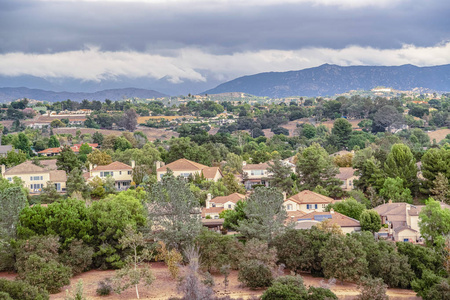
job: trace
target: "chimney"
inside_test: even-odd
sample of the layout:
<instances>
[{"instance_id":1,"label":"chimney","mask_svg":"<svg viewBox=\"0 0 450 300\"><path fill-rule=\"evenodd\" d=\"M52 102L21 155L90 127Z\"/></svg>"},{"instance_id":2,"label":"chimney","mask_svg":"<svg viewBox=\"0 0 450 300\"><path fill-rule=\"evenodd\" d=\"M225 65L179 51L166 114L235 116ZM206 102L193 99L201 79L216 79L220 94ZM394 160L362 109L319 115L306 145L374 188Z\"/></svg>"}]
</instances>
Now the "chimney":
<instances>
[{"instance_id":1,"label":"chimney","mask_svg":"<svg viewBox=\"0 0 450 300\"><path fill-rule=\"evenodd\" d=\"M89 171L91 177L92 175L92 171L93 167L92 163L89 163Z\"/></svg>"},{"instance_id":2,"label":"chimney","mask_svg":"<svg viewBox=\"0 0 450 300\"><path fill-rule=\"evenodd\" d=\"M157 161L156 160L155 165L157 171L160 167L161 169L161 161Z\"/></svg>"},{"instance_id":3,"label":"chimney","mask_svg":"<svg viewBox=\"0 0 450 300\"><path fill-rule=\"evenodd\" d=\"M3 178L6 171L6 168L4 164L2 164L1 167L1 175Z\"/></svg>"},{"instance_id":4,"label":"chimney","mask_svg":"<svg viewBox=\"0 0 450 300\"><path fill-rule=\"evenodd\" d=\"M245 166L246 166L247 162L246 164L246 161L243 161L242 165Z\"/></svg>"},{"instance_id":5,"label":"chimney","mask_svg":"<svg viewBox=\"0 0 450 300\"><path fill-rule=\"evenodd\" d=\"M131 160L131 166L133 170L135 167L135 160Z\"/></svg>"},{"instance_id":6,"label":"chimney","mask_svg":"<svg viewBox=\"0 0 450 300\"><path fill-rule=\"evenodd\" d=\"M282 192L283 198L283 200L286 200L287 194L286 192Z\"/></svg>"},{"instance_id":7,"label":"chimney","mask_svg":"<svg viewBox=\"0 0 450 300\"><path fill-rule=\"evenodd\" d=\"M388 202L390 204L392 204L393 203L391 198Z\"/></svg>"},{"instance_id":8,"label":"chimney","mask_svg":"<svg viewBox=\"0 0 450 300\"><path fill-rule=\"evenodd\" d=\"M333 208L331 208L330 211L331 214L335 214L333 213L335 212Z\"/></svg>"},{"instance_id":9,"label":"chimney","mask_svg":"<svg viewBox=\"0 0 450 300\"><path fill-rule=\"evenodd\" d=\"M208 193L207 195L206 204L206 208L210 208L211 206L210 207L210 202L212 198L212 197L211 193Z\"/></svg>"}]
</instances>

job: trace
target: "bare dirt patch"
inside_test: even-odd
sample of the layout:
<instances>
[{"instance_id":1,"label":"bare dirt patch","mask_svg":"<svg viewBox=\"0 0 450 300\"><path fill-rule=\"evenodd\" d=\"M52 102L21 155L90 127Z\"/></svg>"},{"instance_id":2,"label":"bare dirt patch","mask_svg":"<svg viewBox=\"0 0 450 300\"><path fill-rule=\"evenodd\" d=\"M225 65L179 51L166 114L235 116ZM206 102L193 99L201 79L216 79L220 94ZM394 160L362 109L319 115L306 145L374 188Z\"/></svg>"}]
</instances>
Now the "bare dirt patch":
<instances>
[{"instance_id":1,"label":"bare dirt patch","mask_svg":"<svg viewBox=\"0 0 450 300\"><path fill-rule=\"evenodd\" d=\"M100 297L96 295L96 290L100 281L113 277L115 271L109 270L105 271L93 270L79 275L72 278L69 286L63 287L61 292L50 296L50 300L60 300L64 299L66 293L66 289L70 290L75 287L77 282L82 278L85 294L89 299L94 300L106 299L110 300L127 299L136 299L135 289L131 288L119 295L115 294ZM150 263L152 272L156 278L152 285L149 287L142 285L139 286L140 299L152 299L163 300L181 295L177 291L177 281L171 278L167 268L163 263L160 262ZM224 277L220 274L213 274L215 285L213 289L218 297L228 295L234 298L242 298L247 299L253 295L260 296L264 291L263 289L257 290L251 290L247 288L241 287L237 277L237 271L232 271L229 277L229 285L226 291L223 282ZM357 284L345 282L342 286L339 282L330 289L341 299L354 299L358 295ZM388 294L391 300L419 299L412 290L396 289L389 289ZM306 286L313 286L320 287L323 278L315 278L308 274L301 274L304 280ZM15 274L0 272L0 278L14 279Z\"/></svg>"},{"instance_id":2,"label":"bare dirt patch","mask_svg":"<svg viewBox=\"0 0 450 300\"><path fill-rule=\"evenodd\" d=\"M428 132L429 137L431 142L435 139L437 143L438 143L446 137L446 135L450 134L450 129L440 129L432 132Z\"/></svg>"}]
</instances>

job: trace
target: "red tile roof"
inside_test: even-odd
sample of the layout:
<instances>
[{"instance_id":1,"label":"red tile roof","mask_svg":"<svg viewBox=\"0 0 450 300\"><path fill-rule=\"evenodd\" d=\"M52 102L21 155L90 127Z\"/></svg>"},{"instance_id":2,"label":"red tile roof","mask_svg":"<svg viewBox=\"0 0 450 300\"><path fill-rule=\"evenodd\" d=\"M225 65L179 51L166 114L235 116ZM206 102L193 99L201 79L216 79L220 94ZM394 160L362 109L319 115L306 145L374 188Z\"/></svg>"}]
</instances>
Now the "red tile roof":
<instances>
[{"instance_id":1,"label":"red tile roof","mask_svg":"<svg viewBox=\"0 0 450 300\"><path fill-rule=\"evenodd\" d=\"M111 171L118 170L132 170L132 167L126 164L121 162L116 161L108 165L106 165L98 166L92 169L92 171L108 171L113 170Z\"/></svg>"},{"instance_id":2,"label":"red tile roof","mask_svg":"<svg viewBox=\"0 0 450 300\"><path fill-rule=\"evenodd\" d=\"M234 193L227 196L221 196L213 198L210 202L213 203L219 203L223 204L227 202L231 202L236 203L240 200L244 199L247 196L238 193Z\"/></svg>"},{"instance_id":3,"label":"red tile roof","mask_svg":"<svg viewBox=\"0 0 450 300\"><path fill-rule=\"evenodd\" d=\"M188 160L183 158L175 161L164 166L158 169L157 168L157 172L163 172L168 170L166 169L169 169L173 171L186 171L184 170L190 171L201 170L210 167Z\"/></svg>"},{"instance_id":4,"label":"red tile roof","mask_svg":"<svg viewBox=\"0 0 450 300\"><path fill-rule=\"evenodd\" d=\"M301 192L288 198L287 200L291 200L299 204L326 204L333 203L334 199L325 196L308 190L305 190Z\"/></svg>"}]
</instances>

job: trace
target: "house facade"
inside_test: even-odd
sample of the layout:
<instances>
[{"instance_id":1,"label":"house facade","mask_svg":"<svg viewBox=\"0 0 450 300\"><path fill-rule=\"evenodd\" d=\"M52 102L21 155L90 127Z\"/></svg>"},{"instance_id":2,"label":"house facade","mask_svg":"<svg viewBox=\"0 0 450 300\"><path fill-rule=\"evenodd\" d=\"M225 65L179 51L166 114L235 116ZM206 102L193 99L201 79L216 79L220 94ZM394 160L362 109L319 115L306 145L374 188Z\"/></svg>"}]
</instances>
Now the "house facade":
<instances>
[{"instance_id":1,"label":"house facade","mask_svg":"<svg viewBox=\"0 0 450 300\"><path fill-rule=\"evenodd\" d=\"M361 231L361 226L359 221L334 211L332 208L329 212L312 212L308 214L304 215L297 219L295 226L296 229L309 229L312 227L325 220L329 220L331 224L337 224L341 229L344 234Z\"/></svg>"},{"instance_id":2,"label":"house facade","mask_svg":"<svg viewBox=\"0 0 450 300\"><path fill-rule=\"evenodd\" d=\"M31 194L37 194L42 192L43 188L47 186L49 183L54 184L57 191L60 192L65 192L67 177L66 172L62 170L56 170L56 159L54 164L48 160L45 165L40 166L33 164L30 160L6 170L5 165L1 165L2 177L12 182L14 177L17 177L24 182L24 186L28 188Z\"/></svg>"},{"instance_id":3,"label":"house facade","mask_svg":"<svg viewBox=\"0 0 450 300\"><path fill-rule=\"evenodd\" d=\"M202 175L206 180L210 180L216 182L223 177L221 170L217 167L209 167L183 158L175 161L166 165L162 166L161 162L157 162L156 165L157 180L161 181L163 177L168 171L170 169L175 177L182 177L187 178L190 176Z\"/></svg>"},{"instance_id":4,"label":"house facade","mask_svg":"<svg viewBox=\"0 0 450 300\"><path fill-rule=\"evenodd\" d=\"M101 166L93 166L91 163L89 166L89 172L85 173L85 178L89 181L96 177L103 179L109 176L115 180L115 186L117 190L124 190L128 189L131 184L132 180L132 173L135 166L135 161L131 161L131 166L121 162L116 161L110 164Z\"/></svg>"},{"instance_id":5,"label":"house facade","mask_svg":"<svg viewBox=\"0 0 450 300\"><path fill-rule=\"evenodd\" d=\"M234 193L227 196L221 196L211 199L211 194L207 194L206 207L202 209L202 218L208 216L213 219L218 219L220 213L224 210L230 210L234 209L238 201L245 200L246 196L238 193Z\"/></svg>"},{"instance_id":6,"label":"house facade","mask_svg":"<svg viewBox=\"0 0 450 300\"><path fill-rule=\"evenodd\" d=\"M328 204L334 203L334 199L322 195L308 190L304 190L304 191L292 196L284 201L283 205L288 212L293 211L301 211L307 213L318 211L321 212L325 211Z\"/></svg>"},{"instance_id":7,"label":"house facade","mask_svg":"<svg viewBox=\"0 0 450 300\"><path fill-rule=\"evenodd\" d=\"M354 181L359 179L359 176L354 175L355 169L351 167L341 167L340 169L339 167L339 172L335 177L342 181L341 188L345 191L350 191L354 189Z\"/></svg>"},{"instance_id":8,"label":"house facade","mask_svg":"<svg viewBox=\"0 0 450 300\"><path fill-rule=\"evenodd\" d=\"M247 164L244 160L242 169L243 171L243 175L242 182L247 190L252 189L253 185L263 185L268 187L268 178L270 174L267 170L269 166L268 163L252 164Z\"/></svg>"}]
</instances>

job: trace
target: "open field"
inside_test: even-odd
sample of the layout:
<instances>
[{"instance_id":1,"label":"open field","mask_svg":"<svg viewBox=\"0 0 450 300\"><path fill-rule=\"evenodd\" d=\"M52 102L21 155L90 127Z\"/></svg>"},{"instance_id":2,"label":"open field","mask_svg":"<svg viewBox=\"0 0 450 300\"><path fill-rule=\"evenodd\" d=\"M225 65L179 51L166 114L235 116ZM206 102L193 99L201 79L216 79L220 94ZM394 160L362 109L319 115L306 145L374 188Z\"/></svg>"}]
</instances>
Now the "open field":
<instances>
[{"instance_id":1,"label":"open field","mask_svg":"<svg viewBox=\"0 0 450 300\"><path fill-rule=\"evenodd\" d=\"M105 271L94 270L78 275L71 279L71 285L64 287L60 293L51 295L50 300L62 300L65 296L65 290L70 289L75 286L78 280L82 279L85 293L88 299L94 300L107 299L111 300L126 299L136 299L135 289L131 288L119 295L115 294L100 297L96 295L96 291L98 282L111 277L114 275L114 271L109 270ZM179 296L176 287L177 282L170 277L167 267L162 262L150 263L153 274L157 278L150 287L139 286L140 299L154 299L161 300ZM224 289L222 274L213 274L215 283L214 290L217 296L224 296L228 295L234 298L241 297L245 299L254 295L260 296L265 290L252 290L241 287L237 279L237 271L232 271L229 278L230 282L227 290ZM344 283L343 285L337 284L330 289L341 299L354 299L358 292L356 284L352 283ZM400 289L389 289L388 294L391 300L419 299L413 291ZM322 278L315 278L308 274L302 274L306 286L320 286ZM0 273L0 278L14 279L14 274Z\"/></svg>"},{"instance_id":2,"label":"open field","mask_svg":"<svg viewBox=\"0 0 450 300\"><path fill-rule=\"evenodd\" d=\"M432 132L428 132L429 138L430 136L430 141L433 142L433 139L436 139L437 144L438 143L446 137L446 135L450 134L450 129L439 129L437 130Z\"/></svg>"}]
</instances>

